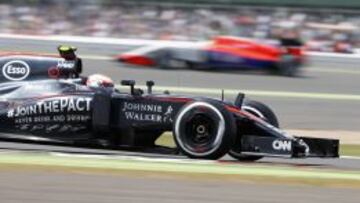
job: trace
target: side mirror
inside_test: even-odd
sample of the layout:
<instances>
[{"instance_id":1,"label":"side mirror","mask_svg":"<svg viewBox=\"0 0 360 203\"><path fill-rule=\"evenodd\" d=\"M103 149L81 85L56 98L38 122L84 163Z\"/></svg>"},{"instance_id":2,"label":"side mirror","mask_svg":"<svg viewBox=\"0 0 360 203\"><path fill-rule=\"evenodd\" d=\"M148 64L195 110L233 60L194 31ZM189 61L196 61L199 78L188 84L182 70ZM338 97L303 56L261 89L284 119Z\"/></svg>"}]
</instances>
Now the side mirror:
<instances>
[{"instance_id":1,"label":"side mirror","mask_svg":"<svg viewBox=\"0 0 360 203\"><path fill-rule=\"evenodd\" d=\"M244 100L245 94L243 93L238 93L237 97L236 98L234 103L235 105L236 106L240 108L241 108Z\"/></svg>"},{"instance_id":2,"label":"side mirror","mask_svg":"<svg viewBox=\"0 0 360 203\"><path fill-rule=\"evenodd\" d=\"M155 84L154 81L147 81L146 83L148 94L151 94L152 92L152 88L154 85Z\"/></svg>"},{"instance_id":3,"label":"side mirror","mask_svg":"<svg viewBox=\"0 0 360 203\"><path fill-rule=\"evenodd\" d=\"M133 96L135 92L134 90L135 82L134 80L133 80L121 80L121 85L126 86L130 86L130 91Z\"/></svg>"},{"instance_id":4,"label":"side mirror","mask_svg":"<svg viewBox=\"0 0 360 203\"><path fill-rule=\"evenodd\" d=\"M126 86L135 86L135 84L136 84L134 80L121 80L121 85Z\"/></svg>"}]
</instances>

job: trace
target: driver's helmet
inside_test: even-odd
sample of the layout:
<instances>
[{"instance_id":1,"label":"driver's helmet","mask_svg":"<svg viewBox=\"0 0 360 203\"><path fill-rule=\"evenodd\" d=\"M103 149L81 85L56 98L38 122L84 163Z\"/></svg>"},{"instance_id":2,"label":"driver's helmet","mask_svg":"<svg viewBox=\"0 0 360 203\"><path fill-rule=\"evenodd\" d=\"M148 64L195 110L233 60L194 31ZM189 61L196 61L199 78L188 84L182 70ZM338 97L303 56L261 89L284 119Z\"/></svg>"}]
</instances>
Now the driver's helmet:
<instances>
[{"instance_id":1,"label":"driver's helmet","mask_svg":"<svg viewBox=\"0 0 360 203\"><path fill-rule=\"evenodd\" d=\"M58 46L58 51L61 57L65 59L66 60L74 60L78 57L76 57L76 53L75 53L77 49L76 47L67 45L62 45Z\"/></svg>"},{"instance_id":2,"label":"driver's helmet","mask_svg":"<svg viewBox=\"0 0 360 203\"><path fill-rule=\"evenodd\" d=\"M86 81L86 85L90 87L96 88L101 87L114 87L114 83L111 78L108 77L100 74L95 74L88 76L88 77Z\"/></svg>"}]
</instances>

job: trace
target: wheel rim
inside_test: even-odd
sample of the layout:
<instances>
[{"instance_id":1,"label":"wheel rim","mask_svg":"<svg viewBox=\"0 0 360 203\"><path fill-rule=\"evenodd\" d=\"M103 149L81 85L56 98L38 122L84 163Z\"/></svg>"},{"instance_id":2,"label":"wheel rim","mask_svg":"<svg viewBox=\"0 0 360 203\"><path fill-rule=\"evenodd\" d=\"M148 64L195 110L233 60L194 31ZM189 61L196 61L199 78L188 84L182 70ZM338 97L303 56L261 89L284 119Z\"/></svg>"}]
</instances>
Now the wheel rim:
<instances>
[{"instance_id":1,"label":"wheel rim","mask_svg":"<svg viewBox=\"0 0 360 203\"><path fill-rule=\"evenodd\" d=\"M175 123L175 136L178 143L183 150L189 154L197 156L205 156L210 154L217 150L221 144L224 135L225 129L225 121L220 111L213 106L207 103L203 102L195 102L186 107L179 115Z\"/></svg>"},{"instance_id":2,"label":"wheel rim","mask_svg":"<svg viewBox=\"0 0 360 203\"><path fill-rule=\"evenodd\" d=\"M214 139L216 136L216 131L217 125L207 114L201 113L195 113L185 124L185 133L184 137L185 137L189 146L194 149L200 146L204 146L204 147L214 141Z\"/></svg>"}]
</instances>

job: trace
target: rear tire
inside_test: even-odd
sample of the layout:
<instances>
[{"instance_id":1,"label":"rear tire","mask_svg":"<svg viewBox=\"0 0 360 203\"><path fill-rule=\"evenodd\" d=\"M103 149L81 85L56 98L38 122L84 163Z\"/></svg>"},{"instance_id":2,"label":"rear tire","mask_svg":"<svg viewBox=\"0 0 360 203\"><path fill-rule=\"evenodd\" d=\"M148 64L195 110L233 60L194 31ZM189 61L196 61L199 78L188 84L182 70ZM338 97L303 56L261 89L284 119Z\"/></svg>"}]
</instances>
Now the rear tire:
<instances>
[{"instance_id":1,"label":"rear tire","mask_svg":"<svg viewBox=\"0 0 360 203\"><path fill-rule=\"evenodd\" d=\"M204 159L218 159L225 155L229 150L236 137L236 127L233 115L224 108L224 106L218 103L210 101L195 101L186 105L181 109L176 117L173 128L174 139L178 147L182 153L191 158Z\"/></svg>"},{"instance_id":2,"label":"rear tire","mask_svg":"<svg viewBox=\"0 0 360 203\"><path fill-rule=\"evenodd\" d=\"M264 104L260 102L252 100L248 100L247 102L246 100L242 106L242 110L246 111L247 112L264 120L270 124L278 128L279 127L279 123L277 118L275 114L271 109L271 108ZM234 158L240 161L245 161L251 162L256 161L264 157L263 156L247 155L245 155L241 154L241 149L239 153L239 146L241 146L241 137L237 137L236 143L233 147L229 152L229 155Z\"/></svg>"},{"instance_id":3,"label":"rear tire","mask_svg":"<svg viewBox=\"0 0 360 203\"><path fill-rule=\"evenodd\" d=\"M276 73L280 75L289 77L293 77L297 75L299 71L299 65L295 60L295 58L291 55L284 55L283 57L282 55L281 61L276 65L275 69Z\"/></svg>"},{"instance_id":4,"label":"rear tire","mask_svg":"<svg viewBox=\"0 0 360 203\"><path fill-rule=\"evenodd\" d=\"M187 62L187 65L188 69L198 71L209 71L215 69L210 66L207 66L201 63L189 62Z\"/></svg>"},{"instance_id":5,"label":"rear tire","mask_svg":"<svg viewBox=\"0 0 360 203\"><path fill-rule=\"evenodd\" d=\"M163 50L158 56L156 60L157 62L157 67L161 69L171 69L170 64L170 62L172 55L170 50Z\"/></svg>"}]
</instances>

